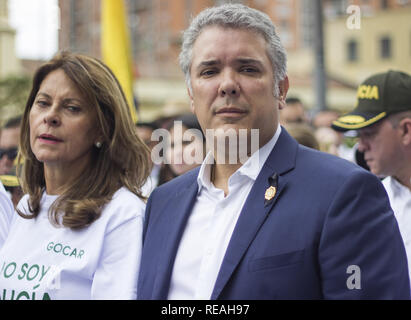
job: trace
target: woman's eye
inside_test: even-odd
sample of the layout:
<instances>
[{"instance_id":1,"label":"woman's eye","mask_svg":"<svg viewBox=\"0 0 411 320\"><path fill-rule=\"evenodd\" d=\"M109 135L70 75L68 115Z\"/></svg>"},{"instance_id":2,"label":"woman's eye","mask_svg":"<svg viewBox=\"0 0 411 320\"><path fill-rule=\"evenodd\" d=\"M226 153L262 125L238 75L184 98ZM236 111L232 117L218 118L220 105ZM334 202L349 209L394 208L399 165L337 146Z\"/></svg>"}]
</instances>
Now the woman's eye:
<instances>
[{"instance_id":1,"label":"woman's eye","mask_svg":"<svg viewBox=\"0 0 411 320\"><path fill-rule=\"evenodd\" d=\"M47 101L42 100L38 100L37 99L36 104L42 107L47 106L48 102L47 104Z\"/></svg>"},{"instance_id":2,"label":"woman's eye","mask_svg":"<svg viewBox=\"0 0 411 320\"><path fill-rule=\"evenodd\" d=\"M72 112L75 112L76 113L81 111L81 108L76 106L67 106L67 109Z\"/></svg>"}]
</instances>

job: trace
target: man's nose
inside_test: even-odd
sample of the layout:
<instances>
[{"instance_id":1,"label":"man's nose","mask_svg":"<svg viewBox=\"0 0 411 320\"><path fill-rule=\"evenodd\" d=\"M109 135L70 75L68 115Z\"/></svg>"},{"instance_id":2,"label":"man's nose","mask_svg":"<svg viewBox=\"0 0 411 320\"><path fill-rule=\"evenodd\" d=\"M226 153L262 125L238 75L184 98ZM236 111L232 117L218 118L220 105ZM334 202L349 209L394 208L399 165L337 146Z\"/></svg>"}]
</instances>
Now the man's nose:
<instances>
[{"instance_id":1,"label":"man's nose","mask_svg":"<svg viewBox=\"0 0 411 320\"><path fill-rule=\"evenodd\" d=\"M368 148L368 144L367 144L365 139L364 138L360 136L358 139L358 150L361 152L365 152Z\"/></svg>"},{"instance_id":2,"label":"man's nose","mask_svg":"<svg viewBox=\"0 0 411 320\"><path fill-rule=\"evenodd\" d=\"M222 79L219 89L219 95L223 97L228 95L229 96L239 96L240 92L240 87L235 76L234 72L230 71L223 72Z\"/></svg>"}]
</instances>

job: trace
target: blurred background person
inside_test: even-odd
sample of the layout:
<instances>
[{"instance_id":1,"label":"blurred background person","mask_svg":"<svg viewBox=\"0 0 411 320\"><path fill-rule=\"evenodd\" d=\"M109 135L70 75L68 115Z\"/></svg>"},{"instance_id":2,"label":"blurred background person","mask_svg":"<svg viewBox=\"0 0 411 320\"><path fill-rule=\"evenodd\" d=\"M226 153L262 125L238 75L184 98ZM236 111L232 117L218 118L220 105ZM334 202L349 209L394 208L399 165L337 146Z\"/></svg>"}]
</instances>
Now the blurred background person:
<instances>
[{"instance_id":1,"label":"blurred background person","mask_svg":"<svg viewBox=\"0 0 411 320\"><path fill-rule=\"evenodd\" d=\"M160 185L172 179L185 173L201 164L205 156L206 147L204 134L203 133L195 115L191 113L185 113L175 117L173 121L167 123L167 128L170 134L170 147L165 152L165 157L168 162L162 166L159 184ZM190 131L195 135L192 136L190 141L183 139L184 135L188 129L196 129ZM182 135L180 136L175 133L179 122L182 126ZM194 160L196 156L196 152L199 158L198 161L194 161L188 162L187 159Z\"/></svg>"},{"instance_id":2,"label":"blurred background person","mask_svg":"<svg viewBox=\"0 0 411 320\"><path fill-rule=\"evenodd\" d=\"M14 207L10 199L10 198L5 189L2 182L0 180L0 250L3 245L7 237L9 231L10 225L13 219L14 215Z\"/></svg>"},{"instance_id":3,"label":"blurred background person","mask_svg":"<svg viewBox=\"0 0 411 320\"><path fill-rule=\"evenodd\" d=\"M18 153L18 148L20 135L22 115L18 115L7 120L0 131L0 179L2 182L13 203L15 208L23 195L22 189L16 175L16 160Z\"/></svg>"},{"instance_id":4,"label":"blurred background person","mask_svg":"<svg viewBox=\"0 0 411 320\"><path fill-rule=\"evenodd\" d=\"M159 128L157 123L154 121L152 122L138 122L136 125L136 130L138 135L141 139L148 147L150 150L150 154L151 154L150 158L152 162L152 167L150 175L147 179L146 183L142 186L142 192L145 197L148 197L155 187L158 185L160 176L161 165L157 163L154 158L154 162L152 157L156 156L151 152L158 142L153 140L152 139L152 134L155 130Z\"/></svg>"},{"instance_id":5,"label":"blurred background person","mask_svg":"<svg viewBox=\"0 0 411 320\"><path fill-rule=\"evenodd\" d=\"M14 166L13 168L9 173L4 175L0 175L0 180L4 186L4 187L8 194L15 208L21 199L24 194L17 176L16 173L16 169Z\"/></svg>"},{"instance_id":6,"label":"blurred background person","mask_svg":"<svg viewBox=\"0 0 411 320\"><path fill-rule=\"evenodd\" d=\"M150 172L149 151L138 136L123 92L117 80L108 67L98 60L82 55L63 52L39 68L34 75L32 88L25 107L20 138L21 154L24 162L19 172L23 189L26 194L20 202L5 242L0 251L0 264L11 261L19 268L35 265L44 267L41 278L37 278L35 289L28 278L9 277L0 278L0 286L3 290L3 299L13 299L14 294L24 293L26 299L135 299L137 278L142 244L142 231L145 206L141 192L141 188Z\"/></svg>"},{"instance_id":7,"label":"blurred background person","mask_svg":"<svg viewBox=\"0 0 411 320\"><path fill-rule=\"evenodd\" d=\"M328 109L326 110L322 110L316 113L312 119L312 123L313 127L317 128L324 127L331 127L333 121L334 121L341 115L339 111L333 110Z\"/></svg>"},{"instance_id":8,"label":"blurred background person","mask_svg":"<svg viewBox=\"0 0 411 320\"><path fill-rule=\"evenodd\" d=\"M356 142L356 135L353 131L341 132L332 129L332 123L340 117L341 113L336 110L327 109L317 112L312 119L312 123L315 129L315 134L319 142L321 151L327 152L338 156L349 161L357 164L367 170L369 169L364 160L363 153L358 150L358 145Z\"/></svg>"},{"instance_id":9,"label":"blurred background person","mask_svg":"<svg viewBox=\"0 0 411 320\"><path fill-rule=\"evenodd\" d=\"M314 129L308 124L304 123L288 123L284 125L284 126L287 131L292 137L298 141L298 143L305 146L313 149L320 150L320 147L317 138L316 138Z\"/></svg>"},{"instance_id":10,"label":"blurred background person","mask_svg":"<svg viewBox=\"0 0 411 320\"><path fill-rule=\"evenodd\" d=\"M338 156L339 156L338 148L341 143L341 138L339 134L329 127L320 127L315 129L315 136L319 144L319 150L324 152Z\"/></svg>"},{"instance_id":11,"label":"blurred background person","mask_svg":"<svg viewBox=\"0 0 411 320\"><path fill-rule=\"evenodd\" d=\"M339 148L341 144L343 139L342 134L334 131L331 127L332 121L338 118L337 112L330 110L322 110L315 114L312 120L312 124L314 128L314 133L317 140L319 144L319 149L324 152L339 156Z\"/></svg>"},{"instance_id":12,"label":"blurred background person","mask_svg":"<svg viewBox=\"0 0 411 320\"><path fill-rule=\"evenodd\" d=\"M0 175L8 174L13 168L18 152L19 139L20 135L21 115L8 119L5 123L0 132Z\"/></svg>"},{"instance_id":13,"label":"blurred background person","mask_svg":"<svg viewBox=\"0 0 411 320\"><path fill-rule=\"evenodd\" d=\"M308 121L308 117L307 117L305 109L300 99L296 97L290 97L286 98L286 106L282 109L281 109L279 113L280 119L280 124L284 124L292 122L303 123L307 123Z\"/></svg>"}]
</instances>

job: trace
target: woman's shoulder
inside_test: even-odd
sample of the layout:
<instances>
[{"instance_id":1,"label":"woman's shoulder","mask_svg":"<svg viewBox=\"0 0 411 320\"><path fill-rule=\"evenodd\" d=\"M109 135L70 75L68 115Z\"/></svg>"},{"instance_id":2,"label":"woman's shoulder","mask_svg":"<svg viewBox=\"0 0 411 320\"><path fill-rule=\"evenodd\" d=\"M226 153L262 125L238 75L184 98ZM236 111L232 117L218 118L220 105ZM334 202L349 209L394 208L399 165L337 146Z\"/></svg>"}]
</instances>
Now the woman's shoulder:
<instances>
[{"instance_id":1,"label":"woman's shoulder","mask_svg":"<svg viewBox=\"0 0 411 320\"><path fill-rule=\"evenodd\" d=\"M97 225L104 225L107 232L116 229L118 226L130 223L135 224L139 224L144 219L145 209L145 203L136 195L124 187L122 187L114 193L113 197L104 207L100 218L96 221Z\"/></svg>"},{"instance_id":2,"label":"woman's shoulder","mask_svg":"<svg viewBox=\"0 0 411 320\"><path fill-rule=\"evenodd\" d=\"M43 193L40 200L40 206L43 208L49 208L58 197L57 195L49 195L45 193L47 192L43 192ZM17 207L19 210L24 212L28 210L30 198L30 194L25 194L20 200L18 204L17 203Z\"/></svg>"},{"instance_id":3,"label":"woman's shoulder","mask_svg":"<svg viewBox=\"0 0 411 320\"><path fill-rule=\"evenodd\" d=\"M145 205L143 200L135 194L125 187L122 187L119 189L113 194L112 201L122 201L135 203L143 205Z\"/></svg>"},{"instance_id":4,"label":"woman's shoulder","mask_svg":"<svg viewBox=\"0 0 411 320\"><path fill-rule=\"evenodd\" d=\"M104 212L112 212L117 215L121 214L137 216L144 215L145 207L146 205L143 200L126 188L122 187L114 193L112 199L108 202L104 208Z\"/></svg>"}]
</instances>

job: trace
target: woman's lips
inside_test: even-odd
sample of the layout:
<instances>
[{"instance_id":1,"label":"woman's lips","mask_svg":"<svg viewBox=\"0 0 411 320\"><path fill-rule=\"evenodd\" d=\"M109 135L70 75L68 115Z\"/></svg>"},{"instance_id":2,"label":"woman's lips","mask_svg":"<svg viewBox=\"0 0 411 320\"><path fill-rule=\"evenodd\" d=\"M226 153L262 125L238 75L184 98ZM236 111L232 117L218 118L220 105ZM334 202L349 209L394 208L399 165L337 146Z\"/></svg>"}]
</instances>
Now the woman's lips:
<instances>
[{"instance_id":1,"label":"woman's lips","mask_svg":"<svg viewBox=\"0 0 411 320\"><path fill-rule=\"evenodd\" d=\"M64 141L52 135L48 134L43 134L39 136L38 139L45 143L50 144L56 144Z\"/></svg>"}]
</instances>

